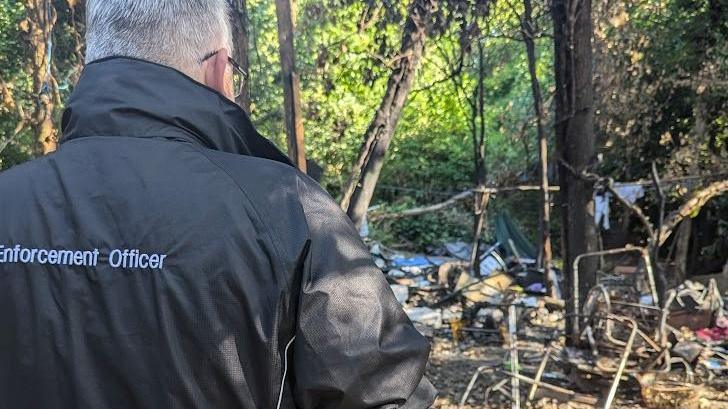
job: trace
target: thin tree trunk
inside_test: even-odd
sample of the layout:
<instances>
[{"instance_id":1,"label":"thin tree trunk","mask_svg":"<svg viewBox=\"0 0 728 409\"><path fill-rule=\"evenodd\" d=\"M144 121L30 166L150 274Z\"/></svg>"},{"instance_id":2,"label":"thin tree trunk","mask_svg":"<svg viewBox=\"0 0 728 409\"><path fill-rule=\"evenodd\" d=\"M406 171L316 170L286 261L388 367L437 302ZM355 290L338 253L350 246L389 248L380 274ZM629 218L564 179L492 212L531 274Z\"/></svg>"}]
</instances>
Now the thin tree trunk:
<instances>
[{"instance_id":1,"label":"thin tree trunk","mask_svg":"<svg viewBox=\"0 0 728 409\"><path fill-rule=\"evenodd\" d=\"M483 44L478 41L478 56L479 60L478 81L474 98L474 103L471 104L472 110L472 119L471 117L473 143L474 147L475 183L478 188L484 188L486 180L486 166L485 162L486 148L485 125L484 107L485 99L484 83L485 75ZM473 274L477 277L480 273L480 262L479 251L483 229L485 225L487 210L490 194L485 192L477 192L475 196L474 205L474 217L473 244L470 262Z\"/></svg>"},{"instance_id":2,"label":"thin tree trunk","mask_svg":"<svg viewBox=\"0 0 728 409\"><path fill-rule=\"evenodd\" d=\"M688 218L682 221L678 230L678 236L674 239L678 242L676 244L675 263L674 261L675 269L675 284L683 283L687 277L686 270L687 272L687 262L690 240L691 235L692 219Z\"/></svg>"},{"instance_id":3,"label":"thin tree trunk","mask_svg":"<svg viewBox=\"0 0 728 409\"><path fill-rule=\"evenodd\" d=\"M359 152L359 156L343 193L341 205L357 227L361 224L371 201L386 154L402 110L412 86L413 81L422 56L425 40L432 15L437 5L437 0L413 0L404 29L400 51L400 57L396 61L381 103L364 136L364 142Z\"/></svg>"},{"instance_id":4,"label":"thin tree trunk","mask_svg":"<svg viewBox=\"0 0 728 409\"><path fill-rule=\"evenodd\" d=\"M27 70L31 75L34 91L36 95L34 109L31 115L31 127L35 136L36 146L36 152L42 156L57 150L57 131L53 122L56 105L55 98L55 82L51 76L50 63L51 59L49 45L56 20L56 10L50 2L39 0L25 0L26 11L28 16L27 39L31 53L30 59Z\"/></svg>"},{"instance_id":5,"label":"thin tree trunk","mask_svg":"<svg viewBox=\"0 0 728 409\"><path fill-rule=\"evenodd\" d=\"M476 194L475 209L475 220L473 246L471 252L470 265L472 270L472 274L476 277L480 276L480 270L481 262L479 254L479 250L483 231L485 226L485 222L487 219L487 208L491 194L480 192Z\"/></svg>"},{"instance_id":6,"label":"thin tree trunk","mask_svg":"<svg viewBox=\"0 0 728 409\"><path fill-rule=\"evenodd\" d=\"M584 171L594 156L593 101L592 66L592 50L591 45L592 33L591 0L553 0L552 10L554 29L556 95L556 117L555 127L559 167L559 182L561 186L560 202L562 210L564 271L566 279L565 291L569 305L567 317L567 332L571 344L578 343L578 334L574 333L574 319L578 319L578 311L574 311L574 301L571 291L573 280L572 261L580 254L593 251L597 248L591 183L570 172L569 166L578 172ZM580 268L580 294L586 294L595 283L596 258L584 260Z\"/></svg>"},{"instance_id":7,"label":"thin tree trunk","mask_svg":"<svg viewBox=\"0 0 728 409\"><path fill-rule=\"evenodd\" d=\"M284 107L289 156L294 163L301 171L306 172L306 165L304 141L304 132L300 96L300 85L299 78L295 71L294 31L295 27L292 0L276 0L276 7L278 27L279 48L281 61L281 70L284 92Z\"/></svg>"},{"instance_id":8,"label":"thin tree trunk","mask_svg":"<svg viewBox=\"0 0 728 409\"><path fill-rule=\"evenodd\" d=\"M249 61L249 26L247 10L247 0L229 0L232 12L233 43L234 47L234 57L248 76L250 72ZM246 77L241 94L235 101L250 115L250 91L248 78Z\"/></svg>"},{"instance_id":9,"label":"thin tree trunk","mask_svg":"<svg viewBox=\"0 0 728 409\"><path fill-rule=\"evenodd\" d=\"M73 53L76 59L74 68L69 74L69 80L75 87L83 70L85 57L84 53L85 47L85 18L86 0L66 0L69 9L70 19L69 25L70 33L74 41L74 46Z\"/></svg>"},{"instance_id":10,"label":"thin tree trunk","mask_svg":"<svg viewBox=\"0 0 728 409\"><path fill-rule=\"evenodd\" d=\"M539 155L539 166L538 170L541 189L540 194L541 203L539 210L539 250L538 257L539 267L543 269L546 279L546 284L552 297L556 298L558 292L551 280L549 271L552 259L552 251L550 233L550 202L548 172L548 142L545 130L545 116L540 85L536 69L537 62L535 51L533 14L531 0L524 0L524 15L522 21L522 32L527 54L529 71L531 82L533 99L537 122L538 151Z\"/></svg>"}]
</instances>

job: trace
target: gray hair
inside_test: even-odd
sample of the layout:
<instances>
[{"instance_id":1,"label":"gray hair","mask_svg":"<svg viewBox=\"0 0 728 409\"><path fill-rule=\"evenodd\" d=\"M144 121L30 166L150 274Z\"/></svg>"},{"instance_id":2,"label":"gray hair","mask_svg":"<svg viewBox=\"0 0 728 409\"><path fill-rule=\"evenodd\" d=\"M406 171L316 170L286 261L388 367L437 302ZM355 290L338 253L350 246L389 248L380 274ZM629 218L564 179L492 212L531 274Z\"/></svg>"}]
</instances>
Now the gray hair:
<instances>
[{"instance_id":1,"label":"gray hair","mask_svg":"<svg viewBox=\"0 0 728 409\"><path fill-rule=\"evenodd\" d=\"M208 53L224 47L232 51L231 27L229 17L229 7L226 0L88 0L86 13L87 17L86 38L86 64L109 56L124 56L138 58L169 66L188 73L199 65L201 59Z\"/></svg>"}]
</instances>

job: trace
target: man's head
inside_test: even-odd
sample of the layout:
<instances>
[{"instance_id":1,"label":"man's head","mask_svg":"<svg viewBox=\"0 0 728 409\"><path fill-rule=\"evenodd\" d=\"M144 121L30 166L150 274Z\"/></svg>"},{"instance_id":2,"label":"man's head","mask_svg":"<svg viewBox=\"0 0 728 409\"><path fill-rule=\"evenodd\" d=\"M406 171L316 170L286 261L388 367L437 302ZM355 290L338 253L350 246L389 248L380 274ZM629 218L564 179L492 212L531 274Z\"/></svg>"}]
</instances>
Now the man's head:
<instances>
[{"instance_id":1,"label":"man's head","mask_svg":"<svg viewBox=\"0 0 728 409\"><path fill-rule=\"evenodd\" d=\"M231 73L228 60L232 47L230 22L226 0L87 0L86 64L109 56L124 56L138 58L172 67L232 98Z\"/></svg>"}]
</instances>

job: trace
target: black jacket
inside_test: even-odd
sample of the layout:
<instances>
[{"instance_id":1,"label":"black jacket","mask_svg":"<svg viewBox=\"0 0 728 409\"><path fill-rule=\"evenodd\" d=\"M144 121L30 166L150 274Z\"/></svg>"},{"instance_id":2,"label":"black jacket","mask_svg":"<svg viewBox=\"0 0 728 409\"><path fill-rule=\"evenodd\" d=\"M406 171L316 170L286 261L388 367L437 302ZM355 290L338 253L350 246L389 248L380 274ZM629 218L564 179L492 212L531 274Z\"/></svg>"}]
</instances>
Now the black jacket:
<instances>
[{"instance_id":1,"label":"black jacket","mask_svg":"<svg viewBox=\"0 0 728 409\"><path fill-rule=\"evenodd\" d=\"M211 408L426 408L433 402L435 391L423 375L428 354L428 342L413 328L346 216L316 183L292 167L286 157L257 133L243 111L214 91L169 68L128 58L111 58L87 66L63 116L63 136L58 152L0 173L0 409Z\"/></svg>"}]
</instances>

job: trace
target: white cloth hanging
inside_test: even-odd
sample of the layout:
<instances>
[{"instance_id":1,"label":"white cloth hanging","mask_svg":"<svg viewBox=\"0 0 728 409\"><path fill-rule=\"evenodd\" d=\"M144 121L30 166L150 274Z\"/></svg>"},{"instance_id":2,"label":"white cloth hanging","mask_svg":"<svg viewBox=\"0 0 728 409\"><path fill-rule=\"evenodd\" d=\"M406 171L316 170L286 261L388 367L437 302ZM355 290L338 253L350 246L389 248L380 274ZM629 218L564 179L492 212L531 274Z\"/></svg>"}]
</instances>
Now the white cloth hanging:
<instances>
[{"instance_id":1,"label":"white cloth hanging","mask_svg":"<svg viewBox=\"0 0 728 409\"><path fill-rule=\"evenodd\" d=\"M595 211L594 213L595 223L598 227L602 227L606 230L610 230L610 222L609 218L610 210L610 202L613 195L609 192L601 192L603 193L594 192ZM644 186L637 184L614 184L614 190L624 199L631 204L633 204L645 195Z\"/></svg>"},{"instance_id":2,"label":"white cloth hanging","mask_svg":"<svg viewBox=\"0 0 728 409\"><path fill-rule=\"evenodd\" d=\"M610 230L609 209L609 205L611 196L612 196L610 192L606 192L600 193L595 192L594 195L595 210L594 215L595 219L595 223L598 227L602 227L606 230Z\"/></svg>"},{"instance_id":3,"label":"white cloth hanging","mask_svg":"<svg viewBox=\"0 0 728 409\"><path fill-rule=\"evenodd\" d=\"M618 184L614 186L614 190L623 198L631 204L633 204L639 199L645 196L644 186L638 184Z\"/></svg>"}]
</instances>

